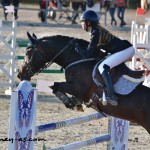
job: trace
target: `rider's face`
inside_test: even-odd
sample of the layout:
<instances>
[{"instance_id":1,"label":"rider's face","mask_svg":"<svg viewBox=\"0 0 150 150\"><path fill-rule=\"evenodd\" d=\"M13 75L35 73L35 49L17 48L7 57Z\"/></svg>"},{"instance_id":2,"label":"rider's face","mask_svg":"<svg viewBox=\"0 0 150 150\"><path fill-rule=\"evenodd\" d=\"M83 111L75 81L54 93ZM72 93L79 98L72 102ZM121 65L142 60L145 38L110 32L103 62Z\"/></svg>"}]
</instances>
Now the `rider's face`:
<instances>
[{"instance_id":1,"label":"rider's face","mask_svg":"<svg viewBox=\"0 0 150 150\"><path fill-rule=\"evenodd\" d=\"M89 25L88 28L85 22L86 21L82 21L81 24L83 30L90 31L90 27L91 28ZM88 21L88 25L90 24Z\"/></svg>"},{"instance_id":2,"label":"rider's face","mask_svg":"<svg viewBox=\"0 0 150 150\"><path fill-rule=\"evenodd\" d=\"M86 24L83 20L81 23L81 25L83 30L86 30Z\"/></svg>"}]
</instances>

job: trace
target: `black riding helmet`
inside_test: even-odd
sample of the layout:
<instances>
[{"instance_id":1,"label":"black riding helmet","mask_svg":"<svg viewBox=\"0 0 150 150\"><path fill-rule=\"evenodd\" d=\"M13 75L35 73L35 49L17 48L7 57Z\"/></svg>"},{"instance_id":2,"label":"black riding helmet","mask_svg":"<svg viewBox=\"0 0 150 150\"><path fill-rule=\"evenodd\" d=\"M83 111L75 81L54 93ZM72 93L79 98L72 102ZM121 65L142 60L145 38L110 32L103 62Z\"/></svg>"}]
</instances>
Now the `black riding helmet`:
<instances>
[{"instance_id":1,"label":"black riding helmet","mask_svg":"<svg viewBox=\"0 0 150 150\"><path fill-rule=\"evenodd\" d=\"M88 24L86 23L90 22L92 27L95 27L98 23L99 25L99 19L100 19L96 12L91 10L88 10L84 12L83 13L80 18L81 23L82 21L86 21L85 22L88 28Z\"/></svg>"}]
</instances>

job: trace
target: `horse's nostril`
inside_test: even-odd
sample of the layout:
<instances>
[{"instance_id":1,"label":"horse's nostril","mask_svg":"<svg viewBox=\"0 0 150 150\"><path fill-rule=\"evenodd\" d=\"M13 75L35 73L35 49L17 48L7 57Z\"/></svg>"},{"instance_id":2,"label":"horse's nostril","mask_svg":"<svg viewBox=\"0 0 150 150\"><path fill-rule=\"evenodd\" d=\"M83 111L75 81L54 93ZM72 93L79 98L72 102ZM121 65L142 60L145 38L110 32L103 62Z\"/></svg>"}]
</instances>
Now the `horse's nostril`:
<instances>
[{"instance_id":1,"label":"horse's nostril","mask_svg":"<svg viewBox=\"0 0 150 150\"><path fill-rule=\"evenodd\" d=\"M18 73L17 77L20 79L20 74Z\"/></svg>"},{"instance_id":2,"label":"horse's nostril","mask_svg":"<svg viewBox=\"0 0 150 150\"><path fill-rule=\"evenodd\" d=\"M20 72L19 72L17 76L22 82L23 78Z\"/></svg>"}]
</instances>

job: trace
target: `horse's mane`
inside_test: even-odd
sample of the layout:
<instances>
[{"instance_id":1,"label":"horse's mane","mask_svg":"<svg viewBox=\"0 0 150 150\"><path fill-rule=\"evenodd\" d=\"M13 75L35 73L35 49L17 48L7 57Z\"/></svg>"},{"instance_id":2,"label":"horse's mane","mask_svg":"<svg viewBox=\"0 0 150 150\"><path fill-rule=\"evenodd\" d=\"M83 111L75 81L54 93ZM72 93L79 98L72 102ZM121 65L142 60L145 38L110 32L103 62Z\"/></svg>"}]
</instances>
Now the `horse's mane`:
<instances>
[{"instance_id":1,"label":"horse's mane","mask_svg":"<svg viewBox=\"0 0 150 150\"><path fill-rule=\"evenodd\" d=\"M62 39L66 40L70 40L75 38L73 37L61 35L54 35L52 36L46 36L39 39L42 40L56 40L54 39L58 40L61 39L62 41ZM88 43L89 42L83 39L76 38L77 42L79 39L79 41Z\"/></svg>"},{"instance_id":2,"label":"horse's mane","mask_svg":"<svg viewBox=\"0 0 150 150\"><path fill-rule=\"evenodd\" d=\"M86 48L88 46L89 42L83 39L76 38L68 36L60 35L55 35L51 36L46 36L39 39L39 41L43 41L46 40L50 41L54 43L56 40L57 45L58 44L61 44L57 42L58 41L65 42L67 45L67 42L72 41L70 40L76 39L76 41L82 48Z\"/></svg>"}]
</instances>

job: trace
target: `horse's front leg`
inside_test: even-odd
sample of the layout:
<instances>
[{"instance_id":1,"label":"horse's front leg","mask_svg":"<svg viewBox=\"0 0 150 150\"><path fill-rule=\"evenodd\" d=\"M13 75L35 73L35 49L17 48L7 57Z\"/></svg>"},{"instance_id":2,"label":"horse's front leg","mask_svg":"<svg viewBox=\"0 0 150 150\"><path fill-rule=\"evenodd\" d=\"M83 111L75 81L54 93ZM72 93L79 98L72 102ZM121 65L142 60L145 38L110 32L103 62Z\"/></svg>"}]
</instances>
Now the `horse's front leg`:
<instances>
[{"instance_id":1,"label":"horse's front leg","mask_svg":"<svg viewBox=\"0 0 150 150\"><path fill-rule=\"evenodd\" d=\"M54 83L54 85L50 87L53 91L53 92L56 96L57 97L63 102L66 107L67 108L71 108L69 109L80 111L84 111L84 109L82 105L82 102L75 97L74 96L70 97L68 97L67 93L66 95L67 91L64 89L68 89L67 86L68 84L65 82L60 83L56 82L58 83Z\"/></svg>"},{"instance_id":2,"label":"horse's front leg","mask_svg":"<svg viewBox=\"0 0 150 150\"><path fill-rule=\"evenodd\" d=\"M54 82L54 85L50 87L53 91L54 94L57 90L58 91L63 92L74 96L78 99L80 100L84 100L84 102L88 102L91 97L91 91L89 91L88 87L82 85L74 81L72 82Z\"/></svg>"}]
</instances>

